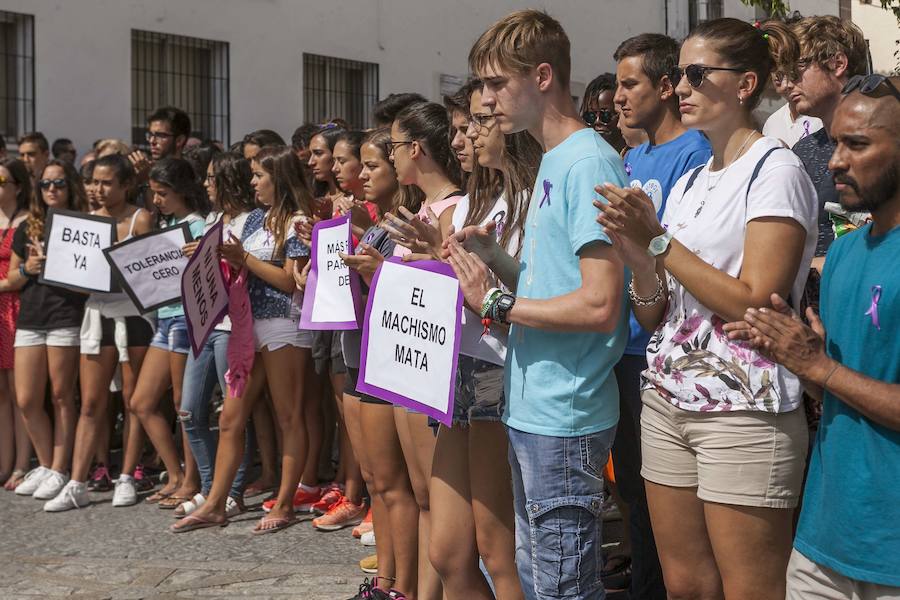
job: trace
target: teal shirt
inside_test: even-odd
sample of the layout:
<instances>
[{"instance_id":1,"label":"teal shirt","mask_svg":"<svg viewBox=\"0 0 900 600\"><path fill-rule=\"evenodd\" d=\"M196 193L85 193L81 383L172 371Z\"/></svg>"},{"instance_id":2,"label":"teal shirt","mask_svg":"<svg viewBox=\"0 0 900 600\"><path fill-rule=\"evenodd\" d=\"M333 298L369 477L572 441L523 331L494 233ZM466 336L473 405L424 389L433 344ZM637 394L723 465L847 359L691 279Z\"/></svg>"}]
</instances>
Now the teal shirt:
<instances>
[{"instance_id":1,"label":"teal shirt","mask_svg":"<svg viewBox=\"0 0 900 600\"><path fill-rule=\"evenodd\" d=\"M809 559L852 579L889 586L900 586L900 440L900 432L874 422L826 391L823 403L823 413L811 456L795 548ZM898 384L900 378L900 226L877 238L870 235L872 225L868 225L839 239L829 248L821 284L821 317L827 333L827 353L846 367L879 381ZM877 305L877 328L873 313L873 305Z\"/></svg>"},{"instance_id":2,"label":"teal shirt","mask_svg":"<svg viewBox=\"0 0 900 600\"><path fill-rule=\"evenodd\" d=\"M160 319L185 316L182 304L178 303L159 308L157 312L157 318ZM189 227L192 239L196 239L202 236L205 226L205 222L203 218L198 218L191 220L191 214L183 220L188 220ZM182 222L170 217L166 227L177 225Z\"/></svg>"},{"instance_id":3,"label":"teal shirt","mask_svg":"<svg viewBox=\"0 0 900 600\"><path fill-rule=\"evenodd\" d=\"M627 304L623 291L622 313L616 331L611 335L588 332L557 332L514 325L510 331L505 374L506 407L503 421L507 426L524 432L557 437L575 437L603 430L616 425L618 418L618 391L613 368L622 355L628 335ZM565 295L581 287L579 255L586 246L596 243L610 243L603 229L596 221L598 211L591 202L599 197L593 189L604 182L625 186L625 173L619 155L592 129L581 129L543 155L526 220L516 295L520 298L547 299Z\"/></svg>"}]
</instances>

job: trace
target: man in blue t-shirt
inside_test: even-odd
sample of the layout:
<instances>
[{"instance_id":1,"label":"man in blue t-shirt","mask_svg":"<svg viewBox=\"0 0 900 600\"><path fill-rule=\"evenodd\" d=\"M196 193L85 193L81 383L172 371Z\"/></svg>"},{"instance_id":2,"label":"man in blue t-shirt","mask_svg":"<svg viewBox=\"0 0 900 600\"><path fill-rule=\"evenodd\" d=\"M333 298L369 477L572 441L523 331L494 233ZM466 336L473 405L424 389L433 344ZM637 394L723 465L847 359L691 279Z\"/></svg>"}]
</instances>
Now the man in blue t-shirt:
<instances>
[{"instance_id":1,"label":"man in blue t-shirt","mask_svg":"<svg viewBox=\"0 0 900 600\"><path fill-rule=\"evenodd\" d=\"M900 269L896 268L900 250L900 110L900 76L886 81L869 80L852 92L838 105L830 131L837 145L829 165L844 210L872 212L871 224L836 240L829 249L821 282L821 322L811 309L806 312L813 326L808 328L792 315L764 309L747 311L746 324L728 325L732 336L747 339L803 379L810 394L823 399L823 415L811 454L800 519L787 576L787 599L796 600L811 598L900 598L900 527L896 518L900 504L900 337ZM790 312L782 300L772 304L784 313Z\"/></svg>"},{"instance_id":2,"label":"man in blue t-shirt","mask_svg":"<svg viewBox=\"0 0 900 600\"><path fill-rule=\"evenodd\" d=\"M603 228L595 223L595 184L626 181L619 155L594 131L585 127L574 107L569 88L570 42L558 22L539 10L521 10L504 17L485 32L470 51L470 68L484 83L482 100L504 134L527 130L545 149L527 215L520 259L504 253L487 227L467 227L448 240L449 256L469 307L493 320L512 324L507 351L504 422L507 428L516 517L516 563L526 598L602 598L602 474L618 421L618 391L613 370L622 353L627 337L624 268ZM516 295L486 289L487 267Z\"/></svg>"},{"instance_id":3,"label":"man in blue t-shirt","mask_svg":"<svg viewBox=\"0 0 900 600\"><path fill-rule=\"evenodd\" d=\"M677 97L673 91L678 81L670 81L670 75L678 64L679 44L666 35L646 33L630 38L620 45L614 55L617 65L617 90L614 100L621 112L620 120L629 127L645 131L649 141L628 151L625 156L625 169L631 186L641 188L653 200L658 216L662 216L667 196L677 180L688 171L707 162L711 155L711 146L699 131L686 129L681 123ZM613 448L613 456L616 480L620 495L628 506L628 518L630 531L632 576L630 590L631 597L653 600L665 600L666 594L652 531L643 480L640 475L641 464L640 445L640 373L647 368L646 349L651 334L641 328L630 310L630 334L624 355L615 368L619 388L620 420ZM625 564L625 559L614 556L610 561Z\"/></svg>"}]
</instances>

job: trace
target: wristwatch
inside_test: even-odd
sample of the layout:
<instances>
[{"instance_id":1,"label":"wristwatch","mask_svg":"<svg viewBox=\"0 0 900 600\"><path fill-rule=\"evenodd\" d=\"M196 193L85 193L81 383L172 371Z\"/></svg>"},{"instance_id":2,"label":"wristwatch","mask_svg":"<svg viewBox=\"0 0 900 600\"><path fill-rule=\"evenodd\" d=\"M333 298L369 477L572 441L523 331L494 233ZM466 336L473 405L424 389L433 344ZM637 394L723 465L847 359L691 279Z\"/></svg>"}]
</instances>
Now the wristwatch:
<instances>
[{"instance_id":1,"label":"wristwatch","mask_svg":"<svg viewBox=\"0 0 900 600\"><path fill-rule=\"evenodd\" d=\"M494 310L495 320L504 324L509 324L507 317L509 312L515 303L516 297L511 294L504 293L499 296L495 303Z\"/></svg>"},{"instance_id":2,"label":"wristwatch","mask_svg":"<svg viewBox=\"0 0 900 600\"><path fill-rule=\"evenodd\" d=\"M668 248L673 237L672 233L666 231L651 240L647 250L648 254L655 257L664 253Z\"/></svg>"}]
</instances>

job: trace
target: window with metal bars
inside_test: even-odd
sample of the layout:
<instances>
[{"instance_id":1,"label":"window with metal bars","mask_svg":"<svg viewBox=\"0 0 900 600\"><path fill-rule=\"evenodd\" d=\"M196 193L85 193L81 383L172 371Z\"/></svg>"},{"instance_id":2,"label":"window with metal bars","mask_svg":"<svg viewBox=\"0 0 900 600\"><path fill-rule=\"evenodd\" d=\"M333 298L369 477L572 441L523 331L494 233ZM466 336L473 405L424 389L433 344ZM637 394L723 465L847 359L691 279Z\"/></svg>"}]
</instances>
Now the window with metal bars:
<instances>
[{"instance_id":1,"label":"window with metal bars","mask_svg":"<svg viewBox=\"0 0 900 600\"><path fill-rule=\"evenodd\" d=\"M198 137L218 140L228 145L230 141L229 44L225 42L132 29L132 137L135 144L145 146L146 118L160 106L173 106L184 110L191 118L192 134Z\"/></svg>"},{"instance_id":2,"label":"window with metal bars","mask_svg":"<svg viewBox=\"0 0 900 600\"><path fill-rule=\"evenodd\" d=\"M13 142L21 135L35 129L35 97L34 28L34 16L6 11L0 11L0 90L0 132L7 142Z\"/></svg>"},{"instance_id":3,"label":"window with metal bars","mask_svg":"<svg viewBox=\"0 0 900 600\"><path fill-rule=\"evenodd\" d=\"M723 0L690 0L689 5L689 24L691 29L704 22L720 18L723 16Z\"/></svg>"},{"instance_id":4,"label":"window with metal bars","mask_svg":"<svg viewBox=\"0 0 900 600\"><path fill-rule=\"evenodd\" d=\"M335 118L342 118L355 128L367 128L372 126L372 118L373 108L379 97L379 64L303 53L304 71L304 115L306 122L323 123Z\"/></svg>"}]
</instances>

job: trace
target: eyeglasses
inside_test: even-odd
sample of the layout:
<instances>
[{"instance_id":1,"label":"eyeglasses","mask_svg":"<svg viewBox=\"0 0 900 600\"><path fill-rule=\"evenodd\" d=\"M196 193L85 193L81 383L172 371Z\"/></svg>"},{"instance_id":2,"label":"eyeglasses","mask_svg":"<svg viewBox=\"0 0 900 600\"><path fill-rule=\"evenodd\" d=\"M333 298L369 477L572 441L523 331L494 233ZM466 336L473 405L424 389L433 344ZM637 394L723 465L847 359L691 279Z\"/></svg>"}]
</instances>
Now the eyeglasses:
<instances>
[{"instance_id":1,"label":"eyeglasses","mask_svg":"<svg viewBox=\"0 0 900 600\"><path fill-rule=\"evenodd\" d=\"M390 140L386 142L386 145L390 156L395 152L396 147L407 144L412 144L416 142L412 140Z\"/></svg>"},{"instance_id":2,"label":"eyeglasses","mask_svg":"<svg viewBox=\"0 0 900 600\"><path fill-rule=\"evenodd\" d=\"M176 134L172 134L174 133L146 131L145 137L147 141L151 141L154 139L167 139L174 138Z\"/></svg>"},{"instance_id":3,"label":"eyeglasses","mask_svg":"<svg viewBox=\"0 0 900 600\"><path fill-rule=\"evenodd\" d=\"M608 125L615 119L617 115L615 111L611 109L601 109L598 111L587 111L582 114L583 121L589 126L593 127L598 121L604 125Z\"/></svg>"},{"instance_id":4,"label":"eyeglasses","mask_svg":"<svg viewBox=\"0 0 900 600\"><path fill-rule=\"evenodd\" d=\"M772 80L774 85L780 86L787 82L795 82L799 80L799 72L795 70L790 72L778 71L772 73Z\"/></svg>"},{"instance_id":5,"label":"eyeglasses","mask_svg":"<svg viewBox=\"0 0 900 600\"><path fill-rule=\"evenodd\" d=\"M876 95L876 90L884 84L891 95L900 101L900 90L897 89L885 75L872 74L867 76L859 75L853 76L847 83L842 90L842 94L848 94L854 91L858 91L864 95L871 96Z\"/></svg>"},{"instance_id":6,"label":"eyeglasses","mask_svg":"<svg viewBox=\"0 0 900 600\"><path fill-rule=\"evenodd\" d=\"M470 117L469 122L473 127L476 133L481 133L485 130L490 130L496 122L493 115L481 114L472 114Z\"/></svg>"},{"instance_id":7,"label":"eyeglasses","mask_svg":"<svg viewBox=\"0 0 900 600\"><path fill-rule=\"evenodd\" d=\"M62 178L58 178L56 179L44 179L40 180L39 184L41 189L48 190L51 186L55 186L58 189L67 188L67 183L66 179Z\"/></svg>"},{"instance_id":8,"label":"eyeglasses","mask_svg":"<svg viewBox=\"0 0 900 600\"><path fill-rule=\"evenodd\" d=\"M719 67L694 64L690 64L683 68L676 66L672 72L672 81L677 86L683 76L686 76L691 87L696 88L700 88L709 71L726 71L744 73L745 69L730 67Z\"/></svg>"}]
</instances>

